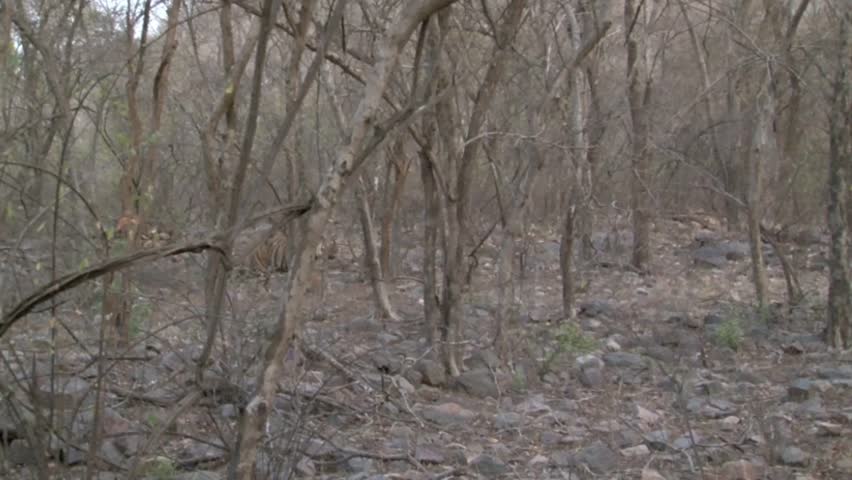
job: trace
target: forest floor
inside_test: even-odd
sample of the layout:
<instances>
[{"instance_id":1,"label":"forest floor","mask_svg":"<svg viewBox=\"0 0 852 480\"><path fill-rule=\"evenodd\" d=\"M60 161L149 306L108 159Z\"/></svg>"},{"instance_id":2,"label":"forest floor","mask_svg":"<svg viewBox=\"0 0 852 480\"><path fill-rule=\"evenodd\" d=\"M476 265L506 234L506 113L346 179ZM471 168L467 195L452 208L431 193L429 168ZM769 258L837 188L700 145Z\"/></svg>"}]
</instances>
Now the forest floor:
<instances>
[{"instance_id":1,"label":"forest floor","mask_svg":"<svg viewBox=\"0 0 852 480\"><path fill-rule=\"evenodd\" d=\"M267 445L258 462L258 478L428 479L473 478L542 479L852 479L852 352L830 351L821 340L826 282L825 246L817 242L804 246L786 245L806 296L794 309L786 309L784 276L776 256L767 255L772 307L755 313L746 243L705 229L696 222L664 220L656 225L653 274L641 276L626 267L629 239L617 233L597 235L595 244L605 252L579 267L579 313L576 324L562 320L558 241L554 234L536 232L525 262L529 266L520 285L521 315L510 327L508 362L498 359L491 345L494 331L495 271L487 247L475 276L464 323L465 373L448 380L428 349L424 335L418 248L406 252L398 279L391 284L391 299L403 321L380 321L374 314L371 289L352 247L326 263L325 293L306 325L299 354L290 356L267 434ZM176 261L164 260L137 272L139 298L134 311L134 348L105 364L105 439L99 450L100 460L114 471L98 478L123 478L136 459L143 457L146 479L227 479L226 445L234 441L239 411L253 388L262 347L276 318L285 279L236 276L228 300L235 314L225 320L203 396L162 433L160 444L145 445L190 390L202 335L201 257ZM45 352L51 324L37 316L24 320L1 346L6 363L0 381L14 386L10 371L43 396L76 400L49 467L57 478L82 478L98 365L91 360L97 341L96 304L79 296L59 307L63 321L56 341L58 381L52 391L37 379L50 367ZM16 415L0 404L0 478L28 477L35 461Z\"/></svg>"}]
</instances>

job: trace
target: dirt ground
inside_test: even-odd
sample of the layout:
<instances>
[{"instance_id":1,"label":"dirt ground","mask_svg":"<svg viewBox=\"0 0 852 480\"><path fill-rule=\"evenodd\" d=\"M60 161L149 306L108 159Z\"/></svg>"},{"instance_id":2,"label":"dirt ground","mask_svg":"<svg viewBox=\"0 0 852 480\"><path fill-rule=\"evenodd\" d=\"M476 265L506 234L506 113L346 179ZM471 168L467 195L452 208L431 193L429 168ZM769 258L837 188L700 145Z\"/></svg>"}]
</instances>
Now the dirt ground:
<instances>
[{"instance_id":1,"label":"dirt ground","mask_svg":"<svg viewBox=\"0 0 852 480\"><path fill-rule=\"evenodd\" d=\"M384 321L375 317L370 287L354 247L342 238L338 258L327 260L323 296L316 301L297 353L287 358L292 378L284 378L258 467L258 478L432 479L451 478L582 479L852 479L852 352L829 351L819 338L824 324L825 277L824 244L785 244L806 296L791 310L784 305L786 292L781 266L771 251L767 258L773 306L756 313L747 252L742 240L707 231L696 222L658 221L651 275L640 275L623 265L629 257L629 237L619 230L594 235L595 258L579 264L579 313L575 323L562 318L558 240L554 233L535 232L519 287L520 313L508 332L510 354L500 360L492 348L496 286L494 264L486 248L471 291L464 326L465 373L459 379L446 379L426 343L418 275L421 250L406 249L398 277L391 285L391 299L403 321ZM113 472L100 478L123 478L136 457L152 458L142 470L150 478L227 478L226 446L234 442L239 410L256 384L258 357L276 319L286 275L266 279L235 273L228 301L234 313L225 319L204 396L163 433L162 448L146 449L145 441L166 421L193 381L192 360L201 345L203 304L200 256L139 269L134 348L109 362L105 378L106 436L99 454ZM91 405L96 381L97 302L78 294L59 307L64 324L57 336L58 370L82 392L80 405ZM19 357L18 377L42 366L51 324L40 314L24 320L2 347L6 358ZM50 465L58 478L80 478L84 469L80 452L89 440L90 407L78 407L68 437L78 437L76 458L70 440L56 450ZM26 478L32 466L7 444L0 459L0 474Z\"/></svg>"}]
</instances>

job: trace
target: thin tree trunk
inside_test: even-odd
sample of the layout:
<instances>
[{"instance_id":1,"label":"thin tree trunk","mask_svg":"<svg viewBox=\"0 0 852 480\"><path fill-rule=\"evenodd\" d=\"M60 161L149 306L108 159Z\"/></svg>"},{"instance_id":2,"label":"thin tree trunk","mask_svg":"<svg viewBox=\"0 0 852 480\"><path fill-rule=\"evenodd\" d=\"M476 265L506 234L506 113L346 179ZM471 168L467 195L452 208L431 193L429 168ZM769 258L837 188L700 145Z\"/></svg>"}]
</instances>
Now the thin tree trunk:
<instances>
[{"instance_id":1,"label":"thin tree trunk","mask_svg":"<svg viewBox=\"0 0 852 480\"><path fill-rule=\"evenodd\" d=\"M257 452L265 430L279 380L285 373L283 360L293 342L299 335L304 319L301 315L314 264L316 247L321 241L326 225L332 214L346 181L358 166L362 151L369 144L379 107L391 76L396 67L405 44L417 25L438 10L452 4L454 0L422 0L407 2L402 6L379 45L376 60L358 108L353 116L349 142L341 148L334 165L324 179L311 208L308 212L304 239L292 267L285 301L279 313L277 326L267 347L257 391L247 407L241 423L242 430L239 449L240 455L237 468L237 479L242 480L252 480Z\"/></svg>"},{"instance_id":2,"label":"thin tree trunk","mask_svg":"<svg viewBox=\"0 0 852 480\"><path fill-rule=\"evenodd\" d=\"M640 271L648 270L652 255L650 242L651 224L649 146L649 109L652 81L647 58L648 44L647 26L650 4L642 2L642 13L634 9L634 0L625 0L624 16L627 51L627 79L628 83L627 94L632 125L631 150L632 157L631 204L634 237L633 242L632 265ZM635 28L642 28L642 54L640 59L639 44L630 32ZM635 21L640 14L645 20Z\"/></svg>"},{"instance_id":3,"label":"thin tree trunk","mask_svg":"<svg viewBox=\"0 0 852 480\"><path fill-rule=\"evenodd\" d=\"M852 161L852 104L850 100L849 71L850 67L849 54L850 23L852 23L852 15L847 11L843 17L839 18L837 60L830 101L829 124L830 147L829 156L829 197L827 217L831 240L829 248L829 274L828 313L826 333L826 341L831 347L843 349L852 347L852 306L848 257L848 212L850 159Z\"/></svg>"},{"instance_id":4,"label":"thin tree trunk","mask_svg":"<svg viewBox=\"0 0 852 480\"><path fill-rule=\"evenodd\" d=\"M774 101L771 90L771 69L767 66L766 78L756 100L754 111L753 129L750 148L745 156L745 164L748 175L749 187L747 191L747 210L749 241L751 254L752 268L752 276L758 308L763 312L767 304L767 280L761 241L760 226L762 218L762 172L763 166L770 158L770 123L774 109Z\"/></svg>"},{"instance_id":5,"label":"thin tree trunk","mask_svg":"<svg viewBox=\"0 0 852 480\"><path fill-rule=\"evenodd\" d=\"M384 277L376 246L377 242L373 223L371 210L364 185L362 180L356 194L358 202L360 220L365 248L365 258L370 277L376 308L382 319L388 318L397 322L401 320L394 310L390 302Z\"/></svg>"}]
</instances>

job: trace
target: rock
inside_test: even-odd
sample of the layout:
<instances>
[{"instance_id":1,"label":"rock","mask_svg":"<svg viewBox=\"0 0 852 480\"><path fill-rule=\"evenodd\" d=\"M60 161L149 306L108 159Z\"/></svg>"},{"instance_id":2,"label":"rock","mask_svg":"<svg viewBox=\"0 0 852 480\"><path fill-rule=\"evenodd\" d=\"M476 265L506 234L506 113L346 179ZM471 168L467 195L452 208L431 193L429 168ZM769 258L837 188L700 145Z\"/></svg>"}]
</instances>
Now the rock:
<instances>
[{"instance_id":1,"label":"rock","mask_svg":"<svg viewBox=\"0 0 852 480\"><path fill-rule=\"evenodd\" d=\"M737 410L736 406L729 401L722 399L718 399L699 397L695 397L688 400L686 408L689 412L699 414L707 418L716 419L725 417L734 414Z\"/></svg>"},{"instance_id":2,"label":"rock","mask_svg":"<svg viewBox=\"0 0 852 480\"><path fill-rule=\"evenodd\" d=\"M447 380L446 372L443 366L438 362L428 359L424 359L417 363L415 368L423 377L423 383L430 386L440 387L446 384Z\"/></svg>"},{"instance_id":3,"label":"rock","mask_svg":"<svg viewBox=\"0 0 852 480\"><path fill-rule=\"evenodd\" d=\"M688 433L680 436L673 441L672 444L673 447L678 450L685 450L693 447L695 443L700 443L700 435L694 432L691 437Z\"/></svg>"},{"instance_id":4,"label":"rock","mask_svg":"<svg viewBox=\"0 0 852 480\"><path fill-rule=\"evenodd\" d=\"M695 250L692 254L694 264L700 266L708 268L719 269L723 268L727 263L727 259L723 250L716 246L712 245L706 245Z\"/></svg>"},{"instance_id":5,"label":"rock","mask_svg":"<svg viewBox=\"0 0 852 480\"><path fill-rule=\"evenodd\" d=\"M637 368L645 367L641 355L628 352L608 352L603 355L603 360L606 365L614 367Z\"/></svg>"},{"instance_id":6,"label":"rock","mask_svg":"<svg viewBox=\"0 0 852 480\"><path fill-rule=\"evenodd\" d=\"M508 412L495 415L494 420L494 424L497 429L503 430L517 427L521 424L522 418L520 414L512 412Z\"/></svg>"},{"instance_id":7,"label":"rock","mask_svg":"<svg viewBox=\"0 0 852 480\"><path fill-rule=\"evenodd\" d=\"M627 457L642 457L646 456L650 454L650 449L646 445L642 444L620 450L621 455Z\"/></svg>"},{"instance_id":8,"label":"rock","mask_svg":"<svg viewBox=\"0 0 852 480\"><path fill-rule=\"evenodd\" d=\"M369 472L373 470L374 462L372 459L364 457L354 457L349 459L345 463L345 467L348 472L353 473L364 473Z\"/></svg>"},{"instance_id":9,"label":"rock","mask_svg":"<svg viewBox=\"0 0 852 480\"><path fill-rule=\"evenodd\" d=\"M484 349L475 352L465 363L470 370L484 369L489 370L497 369L500 365L500 361L495 352L491 349Z\"/></svg>"},{"instance_id":10,"label":"rock","mask_svg":"<svg viewBox=\"0 0 852 480\"><path fill-rule=\"evenodd\" d=\"M601 316L611 316L614 312L614 308L610 303L605 301L594 300L580 303L578 314L580 316L591 318Z\"/></svg>"},{"instance_id":11,"label":"rock","mask_svg":"<svg viewBox=\"0 0 852 480\"><path fill-rule=\"evenodd\" d=\"M487 369L478 369L465 372L455 378L456 383L467 393L475 397L482 398L491 397L495 399L499 397L499 392L491 371Z\"/></svg>"},{"instance_id":12,"label":"rock","mask_svg":"<svg viewBox=\"0 0 852 480\"><path fill-rule=\"evenodd\" d=\"M741 419L736 416L727 416L720 421L722 429L728 431L735 429L737 425L741 424Z\"/></svg>"},{"instance_id":13,"label":"rock","mask_svg":"<svg viewBox=\"0 0 852 480\"><path fill-rule=\"evenodd\" d=\"M536 416L551 413L552 409L545 401L543 394L535 394L526 398L526 399L515 407L516 411L525 415L532 416Z\"/></svg>"},{"instance_id":14,"label":"rock","mask_svg":"<svg viewBox=\"0 0 852 480\"><path fill-rule=\"evenodd\" d=\"M229 419L234 419L238 418L239 414L238 410L234 404L227 403L220 406L219 410L221 417Z\"/></svg>"},{"instance_id":15,"label":"rock","mask_svg":"<svg viewBox=\"0 0 852 480\"><path fill-rule=\"evenodd\" d=\"M640 480L666 480L666 478L656 470L647 467L642 470Z\"/></svg>"},{"instance_id":16,"label":"rock","mask_svg":"<svg viewBox=\"0 0 852 480\"><path fill-rule=\"evenodd\" d=\"M615 436L615 441L618 448L625 448L635 446L643 443L644 439L642 435L635 430L631 429L624 429L617 432Z\"/></svg>"},{"instance_id":17,"label":"rock","mask_svg":"<svg viewBox=\"0 0 852 480\"><path fill-rule=\"evenodd\" d=\"M394 375L399 373L402 366L401 361L389 352L385 350L384 351L374 352L371 356L371 361L379 372L386 375Z\"/></svg>"},{"instance_id":18,"label":"rock","mask_svg":"<svg viewBox=\"0 0 852 480\"><path fill-rule=\"evenodd\" d=\"M313 477L316 475L317 471L315 463L313 460L307 457L302 457L297 463L295 469L299 474L308 477Z\"/></svg>"},{"instance_id":19,"label":"rock","mask_svg":"<svg viewBox=\"0 0 852 480\"><path fill-rule=\"evenodd\" d=\"M582 369L579 374L579 380L582 385L588 388L594 388L599 387L604 384L604 376L601 369L597 368L589 368L585 369Z\"/></svg>"},{"instance_id":20,"label":"rock","mask_svg":"<svg viewBox=\"0 0 852 480\"><path fill-rule=\"evenodd\" d=\"M809 464L810 458L808 454L799 448L794 446L787 446L782 451L780 457L781 462L785 465L795 467L804 467Z\"/></svg>"},{"instance_id":21,"label":"rock","mask_svg":"<svg viewBox=\"0 0 852 480\"><path fill-rule=\"evenodd\" d=\"M509 469L505 462L490 455L486 454L480 454L473 458L470 463L471 468L487 478L493 478L507 473Z\"/></svg>"},{"instance_id":22,"label":"rock","mask_svg":"<svg viewBox=\"0 0 852 480\"><path fill-rule=\"evenodd\" d=\"M541 465L546 465L551 461L546 456L539 454L528 461L528 465L532 467L543 466Z\"/></svg>"},{"instance_id":23,"label":"rock","mask_svg":"<svg viewBox=\"0 0 852 480\"><path fill-rule=\"evenodd\" d=\"M551 456L550 461L550 465L559 468L564 468L573 466L576 464L575 457L570 451L565 450L561 450L556 452Z\"/></svg>"},{"instance_id":24,"label":"rock","mask_svg":"<svg viewBox=\"0 0 852 480\"><path fill-rule=\"evenodd\" d=\"M575 366L580 370L591 368L601 369L604 367L604 363L599 357L589 354L578 356L575 360Z\"/></svg>"},{"instance_id":25,"label":"rock","mask_svg":"<svg viewBox=\"0 0 852 480\"><path fill-rule=\"evenodd\" d=\"M821 367L817 369L816 373L819 378L830 381L844 379L852 379L852 365L842 365L840 366Z\"/></svg>"},{"instance_id":26,"label":"rock","mask_svg":"<svg viewBox=\"0 0 852 480\"><path fill-rule=\"evenodd\" d=\"M669 439L669 435L668 431L664 430L657 430L648 433L644 435L644 439L648 446L655 450L661 451L666 449L668 445Z\"/></svg>"},{"instance_id":27,"label":"rock","mask_svg":"<svg viewBox=\"0 0 852 480\"><path fill-rule=\"evenodd\" d=\"M648 424L653 424L658 422L660 418L660 415L645 408L639 405L636 405L637 416L643 423Z\"/></svg>"},{"instance_id":28,"label":"rock","mask_svg":"<svg viewBox=\"0 0 852 480\"><path fill-rule=\"evenodd\" d=\"M604 474L613 471L617 466L618 461L616 453L600 440L595 442L579 451L575 457L576 463L584 464L593 472L599 474Z\"/></svg>"},{"instance_id":29,"label":"rock","mask_svg":"<svg viewBox=\"0 0 852 480\"><path fill-rule=\"evenodd\" d=\"M724 323L724 319L720 314L710 313L705 316L703 320L703 325L705 329L715 328Z\"/></svg>"},{"instance_id":30,"label":"rock","mask_svg":"<svg viewBox=\"0 0 852 480\"><path fill-rule=\"evenodd\" d=\"M436 406L428 406L422 409L421 415L428 420L445 427L465 425L476 417L476 413L466 409L455 403L450 402Z\"/></svg>"},{"instance_id":31,"label":"rock","mask_svg":"<svg viewBox=\"0 0 852 480\"><path fill-rule=\"evenodd\" d=\"M608 338L607 338L605 343L604 344L604 348L611 352L616 352L620 350L621 350L621 344L613 338L612 337Z\"/></svg>"},{"instance_id":32,"label":"rock","mask_svg":"<svg viewBox=\"0 0 852 480\"><path fill-rule=\"evenodd\" d=\"M764 465L740 459L742 460L729 461L724 463L721 468L721 476L720 480L758 480L764 478L765 471L766 469Z\"/></svg>"},{"instance_id":33,"label":"rock","mask_svg":"<svg viewBox=\"0 0 852 480\"><path fill-rule=\"evenodd\" d=\"M787 397L789 401L798 402L802 402L810 399L814 390L813 383L808 378L797 378L788 386L787 393Z\"/></svg>"},{"instance_id":34,"label":"rock","mask_svg":"<svg viewBox=\"0 0 852 480\"><path fill-rule=\"evenodd\" d=\"M415 450L415 459L423 463L444 464L446 457L443 452L433 445L423 444L418 444Z\"/></svg>"}]
</instances>

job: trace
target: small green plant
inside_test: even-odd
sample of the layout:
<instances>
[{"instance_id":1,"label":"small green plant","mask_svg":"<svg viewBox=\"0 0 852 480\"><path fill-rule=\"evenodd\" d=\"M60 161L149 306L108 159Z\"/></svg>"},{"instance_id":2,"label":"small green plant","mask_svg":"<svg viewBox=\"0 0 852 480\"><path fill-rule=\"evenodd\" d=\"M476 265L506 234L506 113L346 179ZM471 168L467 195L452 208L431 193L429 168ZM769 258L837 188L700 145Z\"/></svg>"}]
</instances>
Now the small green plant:
<instances>
[{"instance_id":1,"label":"small green plant","mask_svg":"<svg viewBox=\"0 0 852 480\"><path fill-rule=\"evenodd\" d=\"M555 336L556 346L547 356L542 364L541 373L542 375L550 371L553 363L556 359L564 354L568 354L574 356L584 354L592 351L598 348L598 342L594 339L584 334L576 324L572 323L566 323L559 326Z\"/></svg>"},{"instance_id":2,"label":"small green plant","mask_svg":"<svg viewBox=\"0 0 852 480\"><path fill-rule=\"evenodd\" d=\"M739 321L735 318L729 317L720 324L715 336L717 343L737 351L742 342L744 334Z\"/></svg>"},{"instance_id":3,"label":"small green plant","mask_svg":"<svg viewBox=\"0 0 852 480\"><path fill-rule=\"evenodd\" d=\"M173 479L177 476L178 472L176 467L172 460L166 457L158 456L146 462L144 469L146 477L157 480L169 480Z\"/></svg>"}]
</instances>

